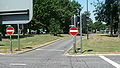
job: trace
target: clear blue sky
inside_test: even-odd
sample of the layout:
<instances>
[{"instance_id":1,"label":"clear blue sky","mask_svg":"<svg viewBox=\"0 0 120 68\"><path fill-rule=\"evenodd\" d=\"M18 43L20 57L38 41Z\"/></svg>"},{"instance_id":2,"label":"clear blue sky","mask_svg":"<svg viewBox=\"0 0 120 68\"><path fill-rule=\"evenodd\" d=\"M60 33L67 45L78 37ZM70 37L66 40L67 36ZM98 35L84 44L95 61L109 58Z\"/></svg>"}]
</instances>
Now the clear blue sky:
<instances>
[{"instance_id":1,"label":"clear blue sky","mask_svg":"<svg viewBox=\"0 0 120 68\"><path fill-rule=\"evenodd\" d=\"M94 6L90 4L97 1L98 0L88 0L88 4L89 8L88 6L90 13L91 11L91 16L90 16L92 19L94 23L95 21L93 10L95 10ZM86 1L87 3L87 0L74 0L80 3L83 8L82 11L82 13L87 10L86 3L87 5ZM106 1L104 0L99 0L102 1Z\"/></svg>"}]
</instances>

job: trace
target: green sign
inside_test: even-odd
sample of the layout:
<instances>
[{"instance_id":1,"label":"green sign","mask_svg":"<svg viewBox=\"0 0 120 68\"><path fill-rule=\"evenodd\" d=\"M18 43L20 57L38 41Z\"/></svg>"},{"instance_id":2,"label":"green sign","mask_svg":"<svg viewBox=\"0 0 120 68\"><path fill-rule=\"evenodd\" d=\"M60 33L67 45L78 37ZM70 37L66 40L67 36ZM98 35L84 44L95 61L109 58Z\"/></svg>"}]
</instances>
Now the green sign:
<instances>
[{"instance_id":1,"label":"green sign","mask_svg":"<svg viewBox=\"0 0 120 68\"><path fill-rule=\"evenodd\" d=\"M43 32L43 29L40 29L40 32Z\"/></svg>"}]
</instances>

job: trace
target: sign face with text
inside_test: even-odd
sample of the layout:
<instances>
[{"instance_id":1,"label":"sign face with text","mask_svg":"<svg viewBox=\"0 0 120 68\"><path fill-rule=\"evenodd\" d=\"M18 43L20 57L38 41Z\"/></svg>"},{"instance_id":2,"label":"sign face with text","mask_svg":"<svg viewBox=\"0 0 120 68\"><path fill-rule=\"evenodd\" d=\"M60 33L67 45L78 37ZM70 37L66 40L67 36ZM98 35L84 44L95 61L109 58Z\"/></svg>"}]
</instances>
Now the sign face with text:
<instances>
[{"instance_id":1,"label":"sign face with text","mask_svg":"<svg viewBox=\"0 0 120 68\"><path fill-rule=\"evenodd\" d=\"M7 26L6 33L11 35L12 34L14 33L14 28L12 27L8 27Z\"/></svg>"},{"instance_id":2,"label":"sign face with text","mask_svg":"<svg viewBox=\"0 0 120 68\"><path fill-rule=\"evenodd\" d=\"M0 0L0 24L25 24L31 21L33 14L33 0Z\"/></svg>"},{"instance_id":3,"label":"sign face with text","mask_svg":"<svg viewBox=\"0 0 120 68\"><path fill-rule=\"evenodd\" d=\"M78 28L74 27L72 27L69 29L69 33L73 35L77 35L78 33Z\"/></svg>"}]
</instances>

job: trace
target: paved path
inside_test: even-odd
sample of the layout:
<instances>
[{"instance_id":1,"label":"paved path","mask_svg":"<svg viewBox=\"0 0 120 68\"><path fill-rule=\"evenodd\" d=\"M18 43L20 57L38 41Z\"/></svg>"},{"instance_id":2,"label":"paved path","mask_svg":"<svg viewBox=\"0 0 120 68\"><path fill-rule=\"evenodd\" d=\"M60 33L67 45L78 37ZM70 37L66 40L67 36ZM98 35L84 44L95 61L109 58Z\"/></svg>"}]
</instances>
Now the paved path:
<instances>
[{"instance_id":1,"label":"paved path","mask_svg":"<svg viewBox=\"0 0 120 68\"><path fill-rule=\"evenodd\" d=\"M75 56L77 57L69 56L64 56L65 50L66 52L68 48L69 49L72 45L72 40L71 38L67 38L67 39L62 40L51 44L47 46L25 53L16 55L0 55L0 68L117 68L116 66L119 66L120 63L120 57L119 55L109 56L102 56L104 55L98 56ZM79 39L79 37L76 38ZM112 64L111 62L112 60ZM120 68L120 67L117 67L119 68Z\"/></svg>"}]
</instances>

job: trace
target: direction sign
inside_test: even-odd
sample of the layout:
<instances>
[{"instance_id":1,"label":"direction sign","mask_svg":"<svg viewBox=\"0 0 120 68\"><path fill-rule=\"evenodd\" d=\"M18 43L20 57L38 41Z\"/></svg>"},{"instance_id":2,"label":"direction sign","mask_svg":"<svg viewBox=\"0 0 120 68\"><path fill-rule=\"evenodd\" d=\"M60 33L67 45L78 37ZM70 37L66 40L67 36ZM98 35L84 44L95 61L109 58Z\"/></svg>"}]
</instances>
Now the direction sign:
<instances>
[{"instance_id":1,"label":"direction sign","mask_svg":"<svg viewBox=\"0 0 120 68\"><path fill-rule=\"evenodd\" d=\"M6 29L6 33L11 35L12 34L14 33L14 28L12 27L7 27Z\"/></svg>"},{"instance_id":2,"label":"direction sign","mask_svg":"<svg viewBox=\"0 0 120 68\"><path fill-rule=\"evenodd\" d=\"M77 35L78 33L78 28L74 27L72 27L68 30L70 30L69 33L73 35Z\"/></svg>"},{"instance_id":3,"label":"direction sign","mask_svg":"<svg viewBox=\"0 0 120 68\"><path fill-rule=\"evenodd\" d=\"M30 22L32 18L33 14L33 0L0 0L0 24L24 24Z\"/></svg>"}]
</instances>

